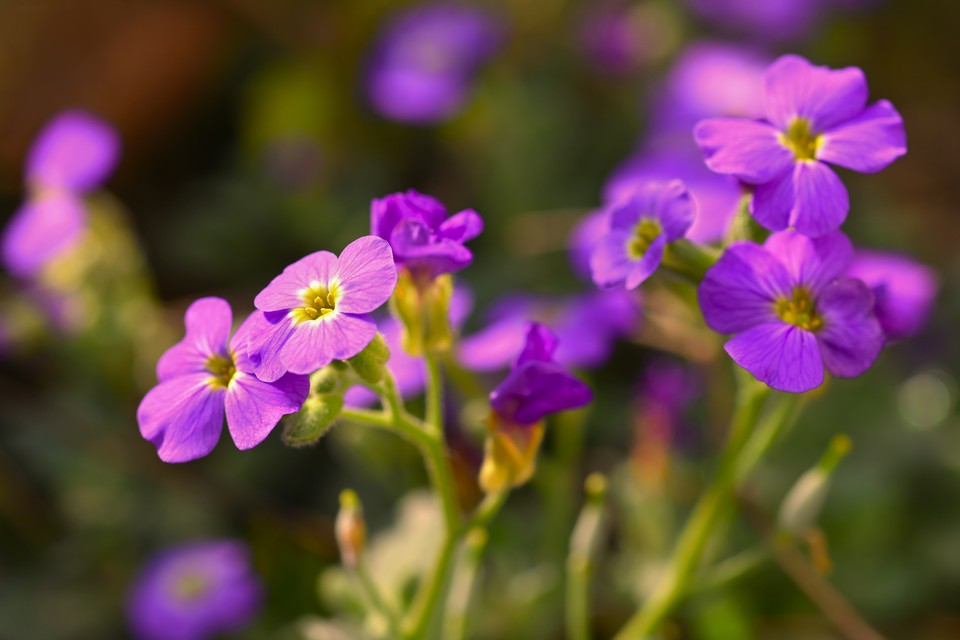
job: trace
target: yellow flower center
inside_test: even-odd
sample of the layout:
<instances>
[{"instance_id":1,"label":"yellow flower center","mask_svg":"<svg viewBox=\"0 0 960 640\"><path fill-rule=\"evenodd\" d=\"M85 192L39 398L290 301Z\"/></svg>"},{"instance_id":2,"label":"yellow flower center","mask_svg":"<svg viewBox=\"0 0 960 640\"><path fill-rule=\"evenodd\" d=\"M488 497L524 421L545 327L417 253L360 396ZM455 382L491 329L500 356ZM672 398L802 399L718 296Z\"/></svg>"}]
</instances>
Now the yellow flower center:
<instances>
[{"instance_id":1,"label":"yellow flower center","mask_svg":"<svg viewBox=\"0 0 960 640\"><path fill-rule=\"evenodd\" d=\"M774 302L774 311L780 319L789 324L808 331L816 332L823 328L823 321L817 312L812 297L808 290L803 287L797 287L793 290L791 298L781 297Z\"/></svg>"},{"instance_id":2,"label":"yellow flower center","mask_svg":"<svg viewBox=\"0 0 960 640\"><path fill-rule=\"evenodd\" d=\"M823 136L812 131L810 121L804 118L798 117L792 120L785 133L780 134L781 143L793 153L797 161L813 161L823 143Z\"/></svg>"},{"instance_id":3,"label":"yellow flower center","mask_svg":"<svg viewBox=\"0 0 960 640\"><path fill-rule=\"evenodd\" d=\"M181 601L186 601L195 600L203 596L209 587L209 581L204 575L194 572L188 572L183 575L178 577L173 587L174 596Z\"/></svg>"},{"instance_id":4,"label":"yellow flower center","mask_svg":"<svg viewBox=\"0 0 960 640\"><path fill-rule=\"evenodd\" d=\"M627 244L627 253L630 258L636 260L642 258L647 250L654 241L662 233L662 228L658 220L647 218L642 218L635 227L633 234Z\"/></svg>"},{"instance_id":5,"label":"yellow flower center","mask_svg":"<svg viewBox=\"0 0 960 640\"><path fill-rule=\"evenodd\" d=\"M312 282L310 286L299 293L305 305L291 311L291 316L297 324L310 321L321 320L335 311L337 301L340 295L340 288L338 282L334 281L325 286L317 282Z\"/></svg>"},{"instance_id":6,"label":"yellow flower center","mask_svg":"<svg viewBox=\"0 0 960 640\"><path fill-rule=\"evenodd\" d=\"M207 384L212 388L227 388L236 374L236 369L232 355L226 357L216 354L212 354L206 361L206 368L212 377L208 379Z\"/></svg>"}]
</instances>

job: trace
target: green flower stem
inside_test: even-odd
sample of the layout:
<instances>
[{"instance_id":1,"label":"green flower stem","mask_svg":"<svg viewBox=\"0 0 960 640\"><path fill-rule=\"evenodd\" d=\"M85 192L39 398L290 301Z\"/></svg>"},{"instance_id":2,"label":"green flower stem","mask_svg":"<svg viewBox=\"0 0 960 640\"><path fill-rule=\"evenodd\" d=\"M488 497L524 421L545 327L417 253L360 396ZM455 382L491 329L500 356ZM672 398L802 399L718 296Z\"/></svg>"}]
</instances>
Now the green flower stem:
<instances>
[{"instance_id":1,"label":"green flower stem","mask_svg":"<svg viewBox=\"0 0 960 640\"><path fill-rule=\"evenodd\" d=\"M727 588L770 560L772 553L766 548L755 548L743 551L718 563L698 578L690 593L700 594Z\"/></svg>"},{"instance_id":2,"label":"green flower stem","mask_svg":"<svg viewBox=\"0 0 960 640\"><path fill-rule=\"evenodd\" d=\"M719 257L719 253L713 248L697 244L682 238L673 242L666 247L662 261L663 266L675 272L685 276L697 282L702 280L707 270L715 264Z\"/></svg>"},{"instance_id":3,"label":"green flower stem","mask_svg":"<svg viewBox=\"0 0 960 640\"><path fill-rule=\"evenodd\" d=\"M488 539L487 530L481 527L477 527L470 530L466 537L463 550L452 580L451 590L446 613L446 618L443 637L447 640L463 640L466 635L468 614L480 566Z\"/></svg>"},{"instance_id":4,"label":"green flower stem","mask_svg":"<svg viewBox=\"0 0 960 640\"><path fill-rule=\"evenodd\" d=\"M566 617L568 636L572 640L590 640L590 619L589 592L590 578L594 571L595 559L602 539L604 506L607 490L607 480L600 474L590 474L585 483L587 498L572 532L567 560L566 597Z\"/></svg>"},{"instance_id":5,"label":"green flower stem","mask_svg":"<svg viewBox=\"0 0 960 640\"><path fill-rule=\"evenodd\" d=\"M767 396L767 388L754 380L741 376L737 398L737 404L715 481L703 494L694 508L676 545L669 565L642 608L632 617L616 636L617 640L645 639L649 637L682 599L689 589L707 543L734 499L738 456L744 448L758 420Z\"/></svg>"},{"instance_id":6,"label":"green flower stem","mask_svg":"<svg viewBox=\"0 0 960 640\"><path fill-rule=\"evenodd\" d=\"M390 637L397 638L400 632L400 620L396 614L383 598L378 587L373 580L364 559L363 554L360 554L356 565L351 572L360 585L361 590L366 596L372 609L378 613L387 621Z\"/></svg>"},{"instance_id":7,"label":"green flower stem","mask_svg":"<svg viewBox=\"0 0 960 640\"><path fill-rule=\"evenodd\" d=\"M443 424L443 394L442 373L439 359L436 353L427 352L424 356L427 366L427 372L425 420L428 426L435 435L439 434L442 438Z\"/></svg>"}]
</instances>

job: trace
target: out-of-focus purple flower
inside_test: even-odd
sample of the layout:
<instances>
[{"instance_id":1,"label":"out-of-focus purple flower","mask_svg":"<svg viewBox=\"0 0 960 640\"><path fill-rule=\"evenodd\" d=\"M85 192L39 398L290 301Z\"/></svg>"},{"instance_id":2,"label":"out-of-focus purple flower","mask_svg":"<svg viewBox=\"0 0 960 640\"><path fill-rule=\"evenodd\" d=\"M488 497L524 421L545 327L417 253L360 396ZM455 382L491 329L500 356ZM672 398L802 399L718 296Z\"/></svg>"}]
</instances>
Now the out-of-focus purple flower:
<instances>
[{"instance_id":1,"label":"out-of-focus purple flower","mask_svg":"<svg viewBox=\"0 0 960 640\"><path fill-rule=\"evenodd\" d=\"M927 322L938 290L938 278L931 269L904 256L888 253L858 250L847 272L847 276L860 279L870 287L876 300L875 312L889 340L911 336L919 332Z\"/></svg>"},{"instance_id":2,"label":"out-of-focus purple flower","mask_svg":"<svg viewBox=\"0 0 960 640\"><path fill-rule=\"evenodd\" d=\"M867 107L867 83L862 71L853 67L836 70L815 66L799 56L788 55L780 58L767 70L765 78L765 121L731 118L715 118L699 122L693 133L712 171L733 176L756 187L750 210L761 225L774 231L793 227L803 234L815 237L839 229L848 214L849 200L846 189L827 162L868 174L878 172L906 152L906 139L902 119L892 105L884 99Z\"/></svg>"},{"instance_id":3,"label":"out-of-focus purple flower","mask_svg":"<svg viewBox=\"0 0 960 640\"><path fill-rule=\"evenodd\" d=\"M552 328L560 342L554 358L564 366L589 369L600 366L610 357L617 339L631 335L640 320L640 305L636 294L622 290L588 292L562 299L540 299L522 296L510 296L492 307L489 315L491 322L483 329L461 340L457 352L458 360L470 370L484 372L504 369L520 355L525 343L525 328L532 319Z\"/></svg>"},{"instance_id":4,"label":"out-of-focus purple flower","mask_svg":"<svg viewBox=\"0 0 960 640\"><path fill-rule=\"evenodd\" d=\"M772 41L793 39L806 34L815 24L823 8L824 0L687 0L692 9L703 18L722 27L745 32L763 39Z\"/></svg>"},{"instance_id":5,"label":"out-of-focus purple flower","mask_svg":"<svg viewBox=\"0 0 960 640\"><path fill-rule=\"evenodd\" d=\"M25 177L30 196L10 221L4 233L0 250L5 266L19 276L30 277L50 261L77 242L87 222L82 196L103 183L113 170L119 156L119 136L109 124L83 111L67 111L56 117L41 131L30 150L26 166Z\"/></svg>"},{"instance_id":6,"label":"out-of-focus purple flower","mask_svg":"<svg viewBox=\"0 0 960 640\"><path fill-rule=\"evenodd\" d=\"M638 436L642 441L670 445L690 445L695 439L695 433L684 421L684 412L696 396L699 382L690 370L675 362L667 360L657 360L647 367L638 386L636 398L638 414L637 420Z\"/></svg>"},{"instance_id":7,"label":"out-of-focus purple flower","mask_svg":"<svg viewBox=\"0 0 960 640\"><path fill-rule=\"evenodd\" d=\"M392 252L387 242L374 236L364 236L346 246L339 257L327 251L315 252L290 265L256 296L254 303L265 319L262 330L250 338L249 349L257 377L265 381L279 380L285 373L310 374L334 361L347 359L359 353L373 340L377 331L376 324L369 314L384 304L392 294L397 282L397 273Z\"/></svg>"},{"instance_id":8,"label":"out-of-focus purple flower","mask_svg":"<svg viewBox=\"0 0 960 640\"><path fill-rule=\"evenodd\" d=\"M438 3L414 7L395 17L386 27L375 46L366 77L366 92L371 105L384 117L401 122L425 124L446 120L459 112L467 100L476 71L499 49L502 38L501 28L487 13L479 9L450 3Z\"/></svg>"},{"instance_id":9,"label":"out-of-focus purple flower","mask_svg":"<svg viewBox=\"0 0 960 640\"><path fill-rule=\"evenodd\" d=\"M598 243L591 257L591 266L594 283L602 287L623 287L634 290L658 268L667 244L685 236L696 216L696 205L682 182L675 180L668 183L652 182L635 189L624 199L611 206L608 215L608 231Z\"/></svg>"},{"instance_id":10,"label":"out-of-focus purple flower","mask_svg":"<svg viewBox=\"0 0 960 640\"><path fill-rule=\"evenodd\" d=\"M399 193L373 200L371 204L371 233L390 242L396 264L431 278L441 274L459 271L472 263L473 253L463 245L477 236L483 231L483 220L474 210L463 210L449 217L445 206L434 198L409 189L406 193Z\"/></svg>"},{"instance_id":11,"label":"out-of-focus purple flower","mask_svg":"<svg viewBox=\"0 0 960 640\"><path fill-rule=\"evenodd\" d=\"M676 178L683 182L696 204L696 216L686 235L691 241L703 243L714 242L722 239L736 213L740 201L743 196L743 189L737 179L712 172L703 163L696 149L691 143L689 147L672 145L644 151L630 158L617 168L608 180L604 192L604 201L611 205L628 197L635 189L651 182L665 182ZM586 246L587 238L580 240Z\"/></svg>"},{"instance_id":12,"label":"out-of-focus purple flower","mask_svg":"<svg viewBox=\"0 0 960 640\"><path fill-rule=\"evenodd\" d=\"M229 304L222 299L210 297L194 301L185 314L186 335L183 340L172 347L162 356L157 365L158 385L146 394L138 409L137 416L142 436L156 446L160 458L166 462L183 462L199 458L210 453L220 439L225 414L229 431L237 447L242 450L249 449L263 441L283 415L298 412L309 392L308 376L288 374L270 382L261 381L253 373L254 366L247 352L248 339L268 325L259 312L251 315L230 339L232 313Z\"/></svg>"},{"instance_id":13,"label":"out-of-focus purple flower","mask_svg":"<svg viewBox=\"0 0 960 640\"><path fill-rule=\"evenodd\" d=\"M420 394L425 388L426 371L424 358L410 356L402 347L402 324L393 318L387 318L378 322L379 329L391 351L387 366L393 376L402 397L409 398ZM469 291L458 286L453 293L450 304L450 325L455 330L459 330L472 308L472 296ZM378 396L368 388L360 386L354 386L347 391L344 397L346 406L355 407L369 406L378 400Z\"/></svg>"},{"instance_id":14,"label":"out-of-focus purple flower","mask_svg":"<svg viewBox=\"0 0 960 640\"><path fill-rule=\"evenodd\" d=\"M571 263L574 271L585 280L592 281L590 262L593 251L599 241L606 233L608 226L607 211L601 209L592 212L582 219L574 228L570 236L569 247ZM627 195L625 190L623 195Z\"/></svg>"},{"instance_id":15,"label":"out-of-focus purple flower","mask_svg":"<svg viewBox=\"0 0 960 640\"><path fill-rule=\"evenodd\" d=\"M128 604L128 618L132 635L141 640L205 640L222 634L240 631L258 615L263 597L263 587L252 567L248 548L240 541L225 540L189 544L171 548L157 555L145 566L131 588Z\"/></svg>"},{"instance_id":16,"label":"out-of-focus purple flower","mask_svg":"<svg viewBox=\"0 0 960 640\"><path fill-rule=\"evenodd\" d=\"M545 326L537 323L531 323L526 333L524 348L508 375L490 394L491 407L500 419L509 424L528 426L536 424L549 414L584 406L592 400L592 392L588 386L568 372L564 366L553 360L558 345L556 336Z\"/></svg>"},{"instance_id":17,"label":"out-of-focus purple flower","mask_svg":"<svg viewBox=\"0 0 960 640\"><path fill-rule=\"evenodd\" d=\"M685 144L690 141L690 129L701 119L720 116L758 118L763 116L763 81L764 73L770 62L769 58L750 49L730 44L708 41L691 44L679 55L658 91L653 106L653 131L660 137L665 132L677 132Z\"/></svg>"},{"instance_id":18,"label":"out-of-focus purple flower","mask_svg":"<svg viewBox=\"0 0 960 640\"><path fill-rule=\"evenodd\" d=\"M598 3L597 6L590 7L579 22L579 44L588 61L601 72L614 75L623 75L636 71L650 54L646 40L649 36L645 31L633 6L616 3Z\"/></svg>"},{"instance_id":19,"label":"out-of-focus purple flower","mask_svg":"<svg viewBox=\"0 0 960 640\"><path fill-rule=\"evenodd\" d=\"M772 234L763 246L748 242L733 243L707 273L699 288L698 298L706 323L718 333L737 334L725 344L725 349L735 362L774 389L791 392L803 392L818 387L824 379L824 368L835 376L845 378L858 376L869 368L883 347L886 337L874 313L874 296L862 281L844 276L852 258L852 248L846 236L838 232L812 239L793 231Z\"/></svg>"}]
</instances>

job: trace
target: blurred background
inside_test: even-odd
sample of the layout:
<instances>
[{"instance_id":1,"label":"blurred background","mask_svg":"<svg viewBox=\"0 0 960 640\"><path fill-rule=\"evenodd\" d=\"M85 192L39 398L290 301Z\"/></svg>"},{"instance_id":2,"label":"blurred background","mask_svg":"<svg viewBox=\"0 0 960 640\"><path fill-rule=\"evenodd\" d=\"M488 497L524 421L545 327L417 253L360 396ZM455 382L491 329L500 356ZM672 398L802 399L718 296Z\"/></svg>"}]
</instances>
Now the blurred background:
<instances>
[{"instance_id":1,"label":"blurred background","mask_svg":"<svg viewBox=\"0 0 960 640\"><path fill-rule=\"evenodd\" d=\"M569 264L568 240L576 224L598 206L616 168L680 138L736 85L712 69L684 80L678 69L698 47L729 47L761 67L781 53L796 52L821 65L863 67L872 99L889 98L907 123L909 153L878 177L842 172L853 205L845 230L858 244L908 254L937 272L940 289L933 315L920 334L890 346L866 376L831 384L751 482L751 509L772 514L798 475L813 465L837 431L850 435L854 449L836 472L815 548L830 559L829 579L864 616L890 638L960 638L960 417L957 412L960 188L953 152L960 147L960 41L955 35L960 6L933 0L716 0L502 0L462 5L483 14L481 33L418 25L402 15L420 5L389 0L0 1L0 222L10 219L27 195L23 166L33 138L64 109L82 108L114 124L122 139L122 161L103 189L89 195L90 237L39 284L4 275L0 296L0 638L122 638L128 635L124 609L129 586L150 555L182 542L225 537L246 540L268 592L263 611L241 637L336 637L309 625L321 619L356 624L356 597L342 578L332 527L339 490L351 486L362 496L373 536L381 535L384 564L416 548L433 516L416 450L387 435L342 426L309 450L285 448L276 434L255 450L239 453L225 437L210 457L183 465L164 465L137 431L136 406L153 383L156 358L182 335L182 311L197 296L222 295L243 316L258 291L286 265L319 248L336 251L369 229L369 200L411 187L438 197L452 212L473 207L486 221L485 233L471 244L477 260L459 276L475 295L467 334L484 326L485 310L507 293L567 296L592 289ZM729 413L730 373L719 344L666 282L644 291L644 318L604 365L584 374L598 394L590 413L565 416L551 426L537 478L512 497L493 529L470 638L563 638L563 561L587 471L604 470L612 479L611 530L592 596L596 637L610 637L630 615L649 575L668 552L684 516L711 471L710 459ZM665 633L671 638L836 638L837 632L772 561L731 585L691 599ZM470 427L468 394L454 394L449 408L464 504L475 502L481 435ZM664 368L680 373L686 398L666 429L652 427L648 378ZM438 89L391 68L410 46L448 84ZM730 523L731 540L720 556L757 545L763 536L747 519ZM407 591L412 570L382 567Z\"/></svg>"}]
</instances>

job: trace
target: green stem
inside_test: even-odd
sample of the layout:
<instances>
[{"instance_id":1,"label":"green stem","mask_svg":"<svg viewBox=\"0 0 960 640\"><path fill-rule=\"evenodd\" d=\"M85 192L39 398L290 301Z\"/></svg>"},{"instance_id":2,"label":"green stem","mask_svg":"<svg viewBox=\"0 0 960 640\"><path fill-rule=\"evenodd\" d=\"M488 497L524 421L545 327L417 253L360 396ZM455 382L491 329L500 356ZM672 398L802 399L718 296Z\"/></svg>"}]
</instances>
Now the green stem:
<instances>
[{"instance_id":1,"label":"green stem","mask_svg":"<svg viewBox=\"0 0 960 640\"><path fill-rule=\"evenodd\" d=\"M373 580L366 565L362 554L360 554L357 564L352 572L359 583L362 590L366 596L373 610L379 613L387 622L390 633L393 638L398 637L400 630L400 622L395 612L389 606L382 596L379 589Z\"/></svg>"},{"instance_id":2,"label":"green stem","mask_svg":"<svg viewBox=\"0 0 960 640\"><path fill-rule=\"evenodd\" d=\"M463 640L466 634L468 614L482 559L488 539L487 531L481 527L471 528L466 538L462 554L451 582L450 596L447 608L447 617L444 629L444 638L450 640Z\"/></svg>"},{"instance_id":3,"label":"green stem","mask_svg":"<svg viewBox=\"0 0 960 640\"><path fill-rule=\"evenodd\" d=\"M725 589L770 560L771 554L769 550L761 548L741 552L718 563L703 575L699 577L695 585L690 592L698 594Z\"/></svg>"},{"instance_id":4,"label":"green stem","mask_svg":"<svg viewBox=\"0 0 960 640\"><path fill-rule=\"evenodd\" d=\"M569 554L567 560L566 601L566 616L568 636L572 640L590 640L590 619L589 592L590 578L594 571L595 556L598 551L602 537L604 505L606 494L606 479L598 474L593 474L586 479L587 500L578 518L571 537Z\"/></svg>"},{"instance_id":5,"label":"green stem","mask_svg":"<svg viewBox=\"0 0 960 640\"><path fill-rule=\"evenodd\" d=\"M442 434L443 426L443 394L442 373L439 359L436 354L428 352L424 356L427 367L427 380L425 397L426 399L425 420L429 428L436 434Z\"/></svg>"},{"instance_id":6,"label":"green stem","mask_svg":"<svg viewBox=\"0 0 960 640\"><path fill-rule=\"evenodd\" d=\"M662 264L667 268L698 282L702 280L707 270L715 264L719 257L719 253L715 249L697 244L681 238L668 245L664 253Z\"/></svg>"},{"instance_id":7,"label":"green stem","mask_svg":"<svg viewBox=\"0 0 960 640\"><path fill-rule=\"evenodd\" d=\"M632 617L616 636L616 640L643 639L649 637L686 594L707 543L734 496L737 457L745 445L756 424L767 395L767 388L754 380L742 378L737 398L737 403L726 445L721 457L716 479L700 498L689 518L675 548L669 565L642 608Z\"/></svg>"}]
</instances>

